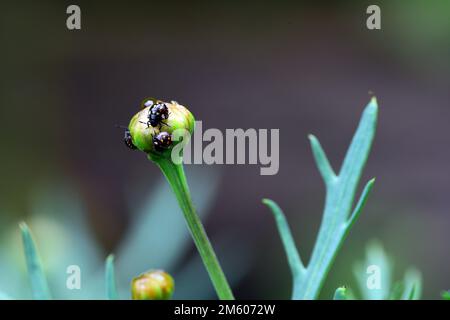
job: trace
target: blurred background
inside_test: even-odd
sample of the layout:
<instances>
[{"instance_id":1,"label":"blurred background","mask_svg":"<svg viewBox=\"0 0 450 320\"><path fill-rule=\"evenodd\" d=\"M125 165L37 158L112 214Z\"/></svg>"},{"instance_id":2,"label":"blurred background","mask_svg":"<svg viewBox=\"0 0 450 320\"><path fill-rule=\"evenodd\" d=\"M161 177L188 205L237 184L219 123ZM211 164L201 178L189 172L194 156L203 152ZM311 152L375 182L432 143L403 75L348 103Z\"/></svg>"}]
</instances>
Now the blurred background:
<instances>
[{"instance_id":1,"label":"blurred background","mask_svg":"<svg viewBox=\"0 0 450 320\"><path fill-rule=\"evenodd\" d=\"M263 196L273 198L284 209L304 260L308 259L319 228L325 190L310 151L307 134L312 132L320 139L335 169L339 168L362 111L373 93L377 96L380 106L378 130L363 181L375 175L377 182L364 212L346 240L328 277L320 298L331 298L337 285L354 285L353 263L364 258L366 242L378 238L395 262L396 278L400 278L405 268L411 265L422 271L424 283L423 298L437 299L441 290L450 288L449 213L450 149L450 2L445 0L414 1L282 2L173 3L76 1L82 11L82 30L70 32L66 27L68 2L4 1L0 13L1 114L0 203L0 289L15 297L29 297L17 223L25 219L34 231L46 265L55 275L53 286L63 286L67 264L81 264L85 277L100 274L105 255L114 251L124 298L131 277L150 268L165 268L176 276L178 298L215 298L186 230L179 210L158 169L142 153L129 151L122 142L123 132L114 125L126 125L144 97L152 96L186 104L205 128L280 128L280 170L276 176L260 176L256 165L186 166L197 206L203 216L208 233L233 284L236 296L243 299L289 299L292 279L271 213L260 203ZM366 7L371 4L380 5L382 30L371 31L366 28ZM101 292L93 297L102 298L101 277L82 282ZM60 290L60 297L77 298L76 293Z\"/></svg>"}]
</instances>

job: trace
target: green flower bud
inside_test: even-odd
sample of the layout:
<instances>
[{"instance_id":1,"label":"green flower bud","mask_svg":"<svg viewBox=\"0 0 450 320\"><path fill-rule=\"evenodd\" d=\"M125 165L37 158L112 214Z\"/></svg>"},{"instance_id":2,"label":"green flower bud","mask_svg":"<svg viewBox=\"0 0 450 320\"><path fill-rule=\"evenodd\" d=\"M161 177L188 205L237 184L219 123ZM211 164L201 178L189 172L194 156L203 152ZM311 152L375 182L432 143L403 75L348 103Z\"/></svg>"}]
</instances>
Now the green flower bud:
<instances>
[{"instance_id":1,"label":"green flower bud","mask_svg":"<svg viewBox=\"0 0 450 320\"><path fill-rule=\"evenodd\" d=\"M169 102L163 102L157 99L149 98L144 100L142 109L134 115L129 124L128 129L129 129L133 145L138 149L152 155L162 156L160 155L170 156L170 152L174 146L183 141L187 134L188 139L194 130L195 122L194 116L188 109L174 101ZM150 112L155 105L161 103L166 105L168 109L168 115L167 119L161 119L156 126L152 126L149 121ZM156 144L154 138L161 134L163 138L166 132L171 136L172 140L161 148ZM176 133L175 140L171 134ZM184 139L180 139L180 132Z\"/></svg>"},{"instance_id":2,"label":"green flower bud","mask_svg":"<svg viewBox=\"0 0 450 320\"><path fill-rule=\"evenodd\" d=\"M174 101L167 103L154 99L146 99L143 103L142 110L134 115L125 131L124 142L130 149L138 149L147 153L147 158L159 167L172 188L186 220L189 229L211 279L220 299L235 299L232 292L193 205L183 166L183 150L194 130L195 119L188 109ZM141 300L154 299L169 299L174 291L174 280L167 274L161 271L152 271L144 274L134 279L131 284L132 298Z\"/></svg>"},{"instance_id":3,"label":"green flower bud","mask_svg":"<svg viewBox=\"0 0 450 320\"><path fill-rule=\"evenodd\" d=\"M175 287L173 278L167 273L161 270L151 270L133 279L131 285L132 300L169 300L172 296L174 292Z\"/></svg>"}]
</instances>

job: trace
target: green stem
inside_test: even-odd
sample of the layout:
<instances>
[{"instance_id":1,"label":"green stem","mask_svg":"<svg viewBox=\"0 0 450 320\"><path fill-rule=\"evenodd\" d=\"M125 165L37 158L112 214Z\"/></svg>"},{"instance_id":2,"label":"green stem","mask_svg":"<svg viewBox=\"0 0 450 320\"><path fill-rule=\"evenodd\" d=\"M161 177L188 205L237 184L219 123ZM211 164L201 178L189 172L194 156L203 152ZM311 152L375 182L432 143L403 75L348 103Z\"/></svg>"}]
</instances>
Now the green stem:
<instances>
[{"instance_id":1,"label":"green stem","mask_svg":"<svg viewBox=\"0 0 450 320\"><path fill-rule=\"evenodd\" d=\"M231 300L235 299L214 251L206 233L200 219L197 214L191 199L191 195L189 189L184 171L183 164L176 164L166 157L153 154L149 154L149 159L156 163L166 177L174 192L181 208L194 241L209 275L218 296L222 300Z\"/></svg>"}]
</instances>

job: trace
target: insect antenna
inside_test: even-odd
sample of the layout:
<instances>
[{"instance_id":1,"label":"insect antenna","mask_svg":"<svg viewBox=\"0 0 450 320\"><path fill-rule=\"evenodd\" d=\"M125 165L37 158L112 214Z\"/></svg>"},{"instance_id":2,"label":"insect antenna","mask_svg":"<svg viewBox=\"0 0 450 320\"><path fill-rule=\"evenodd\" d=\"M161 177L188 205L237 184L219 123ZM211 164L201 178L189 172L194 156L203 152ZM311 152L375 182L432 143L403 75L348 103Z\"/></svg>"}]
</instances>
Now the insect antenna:
<instances>
[{"instance_id":1,"label":"insect antenna","mask_svg":"<svg viewBox=\"0 0 450 320\"><path fill-rule=\"evenodd\" d=\"M139 122L146 125L147 125L148 128L149 126L148 122L140 121Z\"/></svg>"}]
</instances>

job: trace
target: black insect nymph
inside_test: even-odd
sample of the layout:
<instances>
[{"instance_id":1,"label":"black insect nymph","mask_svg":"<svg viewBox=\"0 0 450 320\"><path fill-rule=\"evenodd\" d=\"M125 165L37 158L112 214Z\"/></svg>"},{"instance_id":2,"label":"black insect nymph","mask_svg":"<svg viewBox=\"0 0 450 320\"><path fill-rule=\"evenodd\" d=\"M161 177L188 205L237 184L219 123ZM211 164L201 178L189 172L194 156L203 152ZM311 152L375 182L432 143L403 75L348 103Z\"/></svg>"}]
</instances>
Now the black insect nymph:
<instances>
[{"instance_id":1,"label":"black insect nymph","mask_svg":"<svg viewBox=\"0 0 450 320\"><path fill-rule=\"evenodd\" d=\"M162 102L157 102L155 103L151 100L147 100L144 104L145 107L149 107L147 126L157 127L159 126L160 128L161 124L167 124L163 122L163 121L168 119L169 115L169 110L166 104Z\"/></svg>"},{"instance_id":2,"label":"black insect nymph","mask_svg":"<svg viewBox=\"0 0 450 320\"><path fill-rule=\"evenodd\" d=\"M133 150L137 149L137 148L133 143L131 134L129 129L127 127L124 132L124 142L127 147Z\"/></svg>"},{"instance_id":3,"label":"black insect nymph","mask_svg":"<svg viewBox=\"0 0 450 320\"><path fill-rule=\"evenodd\" d=\"M153 144L156 150L158 151L162 151L168 149L172 144L172 138L170 134L166 132L161 132L159 133L153 137Z\"/></svg>"}]
</instances>

